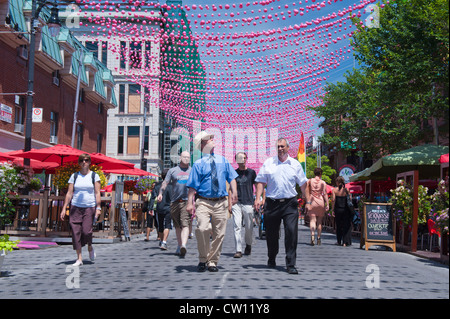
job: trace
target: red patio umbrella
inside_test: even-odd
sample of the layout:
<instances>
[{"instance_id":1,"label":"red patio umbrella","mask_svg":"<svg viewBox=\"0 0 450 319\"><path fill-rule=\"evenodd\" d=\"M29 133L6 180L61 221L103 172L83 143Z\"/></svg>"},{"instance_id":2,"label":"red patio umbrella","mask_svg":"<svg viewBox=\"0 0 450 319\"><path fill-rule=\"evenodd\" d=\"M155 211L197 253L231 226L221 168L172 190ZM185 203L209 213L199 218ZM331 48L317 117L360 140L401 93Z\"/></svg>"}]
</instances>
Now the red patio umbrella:
<instances>
[{"instance_id":1,"label":"red patio umbrella","mask_svg":"<svg viewBox=\"0 0 450 319\"><path fill-rule=\"evenodd\" d=\"M16 158L16 157L9 155L5 153L0 153L0 162L14 161Z\"/></svg>"},{"instance_id":2,"label":"red patio umbrella","mask_svg":"<svg viewBox=\"0 0 450 319\"><path fill-rule=\"evenodd\" d=\"M352 182L345 184L345 186L350 192L351 193L363 193L364 191L363 187L364 183L356 182Z\"/></svg>"},{"instance_id":3,"label":"red patio umbrella","mask_svg":"<svg viewBox=\"0 0 450 319\"><path fill-rule=\"evenodd\" d=\"M91 163L94 164L101 166L103 171L106 169L132 169L134 168L134 164L107 156L101 153L90 153L91 159Z\"/></svg>"},{"instance_id":4,"label":"red patio umbrella","mask_svg":"<svg viewBox=\"0 0 450 319\"><path fill-rule=\"evenodd\" d=\"M49 170L52 171L57 167L60 166L56 163L52 162L47 162L47 163L32 159L30 159L30 166L34 172L35 173L40 173L44 170L46 170L46 173L49 173ZM24 153L23 150L17 150L19 151L14 151L3 153L0 156L5 155L12 157L11 161L15 164L19 166L24 166L24 158L17 156Z\"/></svg>"},{"instance_id":5,"label":"red patio umbrella","mask_svg":"<svg viewBox=\"0 0 450 319\"><path fill-rule=\"evenodd\" d=\"M101 189L100 191L105 192L112 192L113 188L114 188L114 184L109 184L111 185L108 185Z\"/></svg>"},{"instance_id":6,"label":"red patio umbrella","mask_svg":"<svg viewBox=\"0 0 450 319\"><path fill-rule=\"evenodd\" d=\"M54 162L62 166L64 163L77 162L80 155L88 152L79 150L67 145L58 144L54 146L46 148L39 149L35 149L16 155L19 157L34 159L43 162Z\"/></svg>"},{"instance_id":7,"label":"red patio umbrella","mask_svg":"<svg viewBox=\"0 0 450 319\"><path fill-rule=\"evenodd\" d=\"M136 168L131 168L133 169L103 169L104 174L105 173L109 173L121 175L141 176L151 176L158 177L158 175L153 174L149 172Z\"/></svg>"},{"instance_id":8,"label":"red patio umbrella","mask_svg":"<svg viewBox=\"0 0 450 319\"><path fill-rule=\"evenodd\" d=\"M329 186L331 185L326 184L326 190L327 194L331 194L334 188L335 187Z\"/></svg>"}]
</instances>

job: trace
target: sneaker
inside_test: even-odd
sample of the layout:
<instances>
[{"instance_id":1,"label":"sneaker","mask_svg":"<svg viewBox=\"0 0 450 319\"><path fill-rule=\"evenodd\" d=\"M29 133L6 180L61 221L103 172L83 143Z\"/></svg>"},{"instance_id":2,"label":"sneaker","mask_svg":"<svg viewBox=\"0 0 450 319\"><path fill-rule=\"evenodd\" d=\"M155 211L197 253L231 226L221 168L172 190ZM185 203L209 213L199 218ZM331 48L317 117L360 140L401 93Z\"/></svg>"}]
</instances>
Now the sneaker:
<instances>
[{"instance_id":1,"label":"sneaker","mask_svg":"<svg viewBox=\"0 0 450 319\"><path fill-rule=\"evenodd\" d=\"M236 252L233 257L236 258L241 258L242 257L242 253L240 252Z\"/></svg>"},{"instance_id":2,"label":"sneaker","mask_svg":"<svg viewBox=\"0 0 450 319\"><path fill-rule=\"evenodd\" d=\"M162 250L167 250L168 248L167 247L167 243L163 242L162 241L160 248Z\"/></svg>"},{"instance_id":3,"label":"sneaker","mask_svg":"<svg viewBox=\"0 0 450 319\"><path fill-rule=\"evenodd\" d=\"M175 255L179 256L180 255L180 251L181 247L179 246L178 245L175 253Z\"/></svg>"},{"instance_id":4,"label":"sneaker","mask_svg":"<svg viewBox=\"0 0 450 319\"><path fill-rule=\"evenodd\" d=\"M89 250L89 257L91 261L94 261L96 257L96 254L93 248L90 252Z\"/></svg>"},{"instance_id":5,"label":"sneaker","mask_svg":"<svg viewBox=\"0 0 450 319\"><path fill-rule=\"evenodd\" d=\"M298 274L298 271L295 266L288 266L287 268L287 272L290 274Z\"/></svg>"},{"instance_id":6,"label":"sneaker","mask_svg":"<svg viewBox=\"0 0 450 319\"><path fill-rule=\"evenodd\" d=\"M244 255L251 255L251 245L246 245L245 252L244 250Z\"/></svg>"},{"instance_id":7,"label":"sneaker","mask_svg":"<svg viewBox=\"0 0 450 319\"><path fill-rule=\"evenodd\" d=\"M184 257L186 254L187 250L185 246L182 246L180 249L180 257Z\"/></svg>"},{"instance_id":8,"label":"sneaker","mask_svg":"<svg viewBox=\"0 0 450 319\"><path fill-rule=\"evenodd\" d=\"M83 262L79 260L75 260L77 261L71 266L77 267L83 265Z\"/></svg>"}]
</instances>

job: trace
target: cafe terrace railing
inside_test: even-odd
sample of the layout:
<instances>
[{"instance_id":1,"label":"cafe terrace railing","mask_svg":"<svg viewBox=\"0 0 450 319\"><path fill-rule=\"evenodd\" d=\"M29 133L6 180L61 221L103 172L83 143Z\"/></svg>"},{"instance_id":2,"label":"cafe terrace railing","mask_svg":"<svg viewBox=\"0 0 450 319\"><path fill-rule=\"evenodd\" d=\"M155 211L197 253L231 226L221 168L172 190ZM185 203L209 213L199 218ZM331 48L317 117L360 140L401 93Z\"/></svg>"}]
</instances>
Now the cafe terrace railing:
<instances>
[{"instance_id":1,"label":"cafe terrace railing","mask_svg":"<svg viewBox=\"0 0 450 319\"><path fill-rule=\"evenodd\" d=\"M26 195L20 195L17 197L11 197L14 201L16 205L16 211L14 220L12 224L5 225L4 229L0 229L0 234L6 234L20 236L53 237L71 237L71 232L68 219L60 220L60 214L65 197L52 194L47 190L45 190L41 193ZM102 194L101 199L102 212L95 224L93 236L103 238L112 238L119 237L123 234L120 215L119 214L120 208L124 208L127 214L128 229L130 230L130 234L138 234L144 232L146 221L146 214L141 212L143 203L142 195L130 194L124 193L122 204L115 204L115 195L114 190L112 193ZM22 218L20 203L22 199L29 199L31 204L29 210L28 216L24 219Z\"/></svg>"}]
</instances>

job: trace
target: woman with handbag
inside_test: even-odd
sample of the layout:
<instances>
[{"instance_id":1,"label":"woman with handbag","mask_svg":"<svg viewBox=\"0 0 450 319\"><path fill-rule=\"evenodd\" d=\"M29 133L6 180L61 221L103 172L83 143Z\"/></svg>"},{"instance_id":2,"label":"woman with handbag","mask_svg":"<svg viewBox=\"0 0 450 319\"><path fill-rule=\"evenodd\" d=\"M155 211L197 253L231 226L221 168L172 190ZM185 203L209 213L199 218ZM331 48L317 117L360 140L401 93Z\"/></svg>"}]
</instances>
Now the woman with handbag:
<instances>
[{"instance_id":1,"label":"woman with handbag","mask_svg":"<svg viewBox=\"0 0 450 319\"><path fill-rule=\"evenodd\" d=\"M333 215L335 218L336 225L337 245L347 246L351 245L351 233L352 215L351 208L347 205L348 197L351 202L351 196L349 192L345 187L345 181L343 177L339 176L336 180L337 187L333 189L332 194L332 207Z\"/></svg>"},{"instance_id":2,"label":"woman with handbag","mask_svg":"<svg viewBox=\"0 0 450 319\"><path fill-rule=\"evenodd\" d=\"M311 245L314 246L315 242L315 232L317 228L317 245L321 245L322 221L326 211L328 211L329 207L328 199L328 195L326 191L326 184L321 178L323 172L321 168L315 168L314 173L315 177L309 180L307 186L306 193L307 203L307 214L310 220L309 224L311 233Z\"/></svg>"}]
</instances>

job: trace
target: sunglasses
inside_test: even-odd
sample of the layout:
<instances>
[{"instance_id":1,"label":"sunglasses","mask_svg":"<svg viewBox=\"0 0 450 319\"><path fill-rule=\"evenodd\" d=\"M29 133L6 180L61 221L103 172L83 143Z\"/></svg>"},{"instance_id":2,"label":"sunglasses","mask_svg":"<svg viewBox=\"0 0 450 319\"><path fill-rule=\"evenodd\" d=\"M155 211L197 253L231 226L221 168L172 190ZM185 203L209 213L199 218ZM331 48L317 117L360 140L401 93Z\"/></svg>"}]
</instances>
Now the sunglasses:
<instances>
[{"instance_id":1,"label":"sunglasses","mask_svg":"<svg viewBox=\"0 0 450 319\"><path fill-rule=\"evenodd\" d=\"M90 160L86 159L82 159L84 160L80 160L79 163L85 162L86 163L90 163Z\"/></svg>"}]
</instances>

